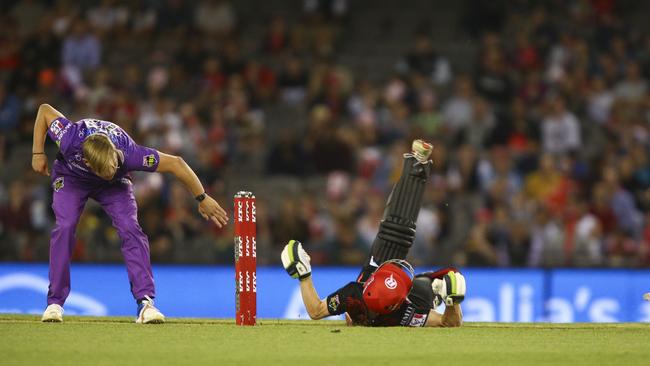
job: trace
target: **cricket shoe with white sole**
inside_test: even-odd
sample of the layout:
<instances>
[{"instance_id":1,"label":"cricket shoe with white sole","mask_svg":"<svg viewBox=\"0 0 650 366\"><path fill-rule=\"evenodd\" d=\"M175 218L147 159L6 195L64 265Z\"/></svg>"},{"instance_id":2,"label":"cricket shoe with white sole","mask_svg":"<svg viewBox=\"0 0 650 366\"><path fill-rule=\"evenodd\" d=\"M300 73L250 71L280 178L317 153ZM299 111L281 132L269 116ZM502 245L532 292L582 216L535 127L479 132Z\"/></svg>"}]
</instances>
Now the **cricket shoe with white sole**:
<instances>
[{"instance_id":1,"label":"cricket shoe with white sole","mask_svg":"<svg viewBox=\"0 0 650 366\"><path fill-rule=\"evenodd\" d=\"M56 304L50 304L46 309L43 314L41 321L44 322L62 322L63 320L63 309L60 305Z\"/></svg>"},{"instance_id":2,"label":"cricket shoe with white sole","mask_svg":"<svg viewBox=\"0 0 650 366\"><path fill-rule=\"evenodd\" d=\"M412 155L417 159L420 164L426 164L430 161L430 157L433 149L433 145L420 139L412 141Z\"/></svg>"},{"instance_id":3,"label":"cricket shoe with white sole","mask_svg":"<svg viewBox=\"0 0 650 366\"><path fill-rule=\"evenodd\" d=\"M154 306L154 302L149 296L145 296L145 300L142 300L138 307L138 318L136 319L136 323L141 324L160 324L165 322L165 316Z\"/></svg>"}]
</instances>

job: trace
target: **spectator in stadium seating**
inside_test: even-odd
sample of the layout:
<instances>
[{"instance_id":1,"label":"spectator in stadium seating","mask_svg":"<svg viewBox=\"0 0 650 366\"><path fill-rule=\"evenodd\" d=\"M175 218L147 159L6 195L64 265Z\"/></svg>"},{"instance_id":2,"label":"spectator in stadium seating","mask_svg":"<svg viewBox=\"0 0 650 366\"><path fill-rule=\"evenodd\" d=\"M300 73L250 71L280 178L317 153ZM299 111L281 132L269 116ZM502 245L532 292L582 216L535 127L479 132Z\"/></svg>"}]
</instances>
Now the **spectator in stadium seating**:
<instances>
[{"instance_id":1,"label":"spectator in stadium seating","mask_svg":"<svg viewBox=\"0 0 650 366\"><path fill-rule=\"evenodd\" d=\"M21 102L18 97L8 91L5 83L0 82L0 131L3 136L7 136L17 125L20 117L20 104Z\"/></svg>"},{"instance_id":2,"label":"spectator in stadium seating","mask_svg":"<svg viewBox=\"0 0 650 366\"><path fill-rule=\"evenodd\" d=\"M541 123L541 135L543 148L545 152L555 154L564 154L579 149L582 143L580 123L575 115L566 108L566 102L563 96L556 95L548 98L548 111Z\"/></svg>"},{"instance_id":3,"label":"spectator in stadium seating","mask_svg":"<svg viewBox=\"0 0 650 366\"><path fill-rule=\"evenodd\" d=\"M454 82L454 91L450 98L445 103L443 106L443 115L445 126L453 132L465 127L469 124L472 118L473 110L472 101L474 98L474 89L471 81L466 75L459 75Z\"/></svg>"},{"instance_id":4,"label":"spectator in stadium seating","mask_svg":"<svg viewBox=\"0 0 650 366\"><path fill-rule=\"evenodd\" d=\"M31 206L26 188L23 183L19 181L15 181L10 185L6 202L0 203L0 237L3 243L13 243L12 247L2 251L9 257L6 259L21 260L33 260L32 244L28 240L31 234L33 228L31 224L30 215Z\"/></svg>"},{"instance_id":5,"label":"spectator in stadium seating","mask_svg":"<svg viewBox=\"0 0 650 366\"><path fill-rule=\"evenodd\" d=\"M423 136L434 136L442 126L442 117L437 108L437 98L433 90L428 88L422 90L418 93L417 112L412 118L412 122L415 128L419 129L418 135Z\"/></svg>"},{"instance_id":6,"label":"spectator in stadium seating","mask_svg":"<svg viewBox=\"0 0 650 366\"><path fill-rule=\"evenodd\" d=\"M542 208L538 211L534 225L531 231L531 244L529 265L534 266L551 267L564 266L566 259L564 246L566 233L558 218L553 216L549 209Z\"/></svg>"},{"instance_id":7,"label":"spectator in stadium seating","mask_svg":"<svg viewBox=\"0 0 650 366\"><path fill-rule=\"evenodd\" d=\"M603 255L602 230L598 218L593 214L589 212L587 203L579 198L575 203L577 212L576 213L577 220L573 232L573 251L572 256L574 265L581 266L597 266L602 265Z\"/></svg>"},{"instance_id":8,"label":"spectator in stadium seating","mask_svg":"<svg viewBox=\"0 0 650 366\"><path fill-rule=\"evenodd\" d=\"M177 32L186 30L192 22L192 11L190 3L180 0L164 0L157 8L157 12L156 16L157 20L156 24L158 28L159 35L163 32L168 31Z\"/></svg>"},{"instance_id":9,"label":"spectator in stadium seating","mask_svg":"<svg viewBox=\"0 0 650 366\"><path fill-rule=\"evenodd\" d=\"M453 75L448 60L443 56L437 53L434 49L431 41L429 37L423 34L416 35L416 37L411 51L398 63L397 68L398 72L407 73L412 72L419 73L427 77L432 81L434 85L441 86L447 85L452 79Z\"/></svg>"},{"instance_id":10,"label":"spectator in stadium seating","mask_svg":"<svg viewBox=\"0 0 650 366\"><path fill-rule=\"evenodd\" d=\"M286 20L284 17L277 15L271 18L268 24L267 32L263 39L261 47L264 52L271 54L277 54L287 49L289 45L289 32Z\"/></svg>"},{"instance_id":11,"label":"spectator in stadium seating","mask_svg":"<svg viewBox=\"0 0 650 366\"><path fill-rule=\"evenodd\" d=\"M588 115L592 121L596 122L602 125L608 122L610 117L610 113L612 106L615 101L615 95L611 90L607 88L605 81L602 77L596 76L591 79L591 88L589 92L587 109Z\"/></svg>"},{"instance_id":12,"label":"spectator in stadium seating","mask_svg":"<svg viewBox=\"0 0 650 366\"><path fill-rule=\"evenodd\" d=\"M512 222L511 231L511 238L508 249L508 265L515 267L523 267L528 266L529 260L529 253L531 244L530 231L527 224L520 221Z\"/></svg>"},{"instance_id":13,"label":"spectator in stadium seating","mask_svg":"<svg viewBox=\"0 0 650 366\"><path fill-rule=\"evenodd\" d=\"M230 35L235 30L237 23L237 16L232 6L229 2L220 0L205 0L200 2L194 11L194 24L201 31L214 36L223 37Z\"/></svg>"},{"instance_id":14,"label":"spectator in stadium seating","mask_svg":"<svg viewBox=\"0 0 650 366\"><path fill-rule=\"evenodd\" d=\"M503 52L497 42L493 40L491 36L486 36L484 42L485 47L480 56L480 64L476 73L474 82L478 93L485 97L489 102L493 103L498 110L505 108L509 104L514 93L512 80L507 72L507 66Z\"/></svg>"},{"instance_id":15,"label":"spectator in stadium seating","mask_svg":"<svg viewBox=\"0 0 650 366\"><path fill-rule=\"evenodd\" d=\"M102 0L99 4L88 9L87 14L87 18L91 26L101 34L112 30L118 28L126 26L128 20L129 14L127 7L122 4L120 4L113 0Z\"/></svg>"},{"instance_id":16,"label":"spectator in stadium seating","mask_svg":"<svg viewBox=\"0 0 650 366\"><path fill-rule=\"evenodd\" d=\"M18 28L19 34L23 37L28 37L35 33L38 29L40 21L46 16L46 10L41 2L36 0L26 0L17 2L11 11L11 15L19 26Z\"/></svg>"},{"instance_id":17,"label":"spectator in stadium seating","mask_svg":"<svg viewBox=\"0 0 650 366\"><path fill-rule=\"evenodd\" d=\"M540 203L545 202L552 194L558 190L563 178L561 173L557 167L556 162L553 156L549 154L545 154L540 157L539 164L539 168L525 177L525 192L530 198Z\"/></svg>"},{"instance_id":18,"label":"spectator in stadium seating","mask_svg":"<svg viewBox=\"0 0 650 366\"><path fill-rule=\"evenodd\" d=\"M641 234L643 219L642 215L637 208L633 195L622 187L620 183L619 173L615 167L604 167L603 172L603 180L611 196L611 200L610 204L617 222L617 226L621 234L629 235L633 238L639 238Z\"/></svg>"},{"instance_id":19,"label":"spectator in stadium seating","mask_svg":"<svg viewBox=\"0 0 650 366\"><path fill-rule=\"evenodd\" d=\"M102 50L100 41L92 32L85 21L81 20L77 20L75 24L73 24L71 33L63 40L62 57L62 65L82 70L92 70L98 67L100 63Z\"/></svg>"},{"instance_id":20,"label":"spectator in stadium seating","mask_svg":"<svg viewBox=\"0 0 650 366\"><path fill-rule=\"evenodd\" d=\"M490 212L486 210L482 210L477 213L476 222L469 232L466 247L466 261L465 265L472 266L486 267L487 266L496 266L498 262L498 255L493 245L488 238L488 223L490 219Z\"/></svg>"},{"instance_id":21,"label":"spectator in stadium seating","mask_svg":"<svg viewBox=\"0 0 650 366\"><path fill-rule=\"evenodd\" d=\"M638 63L634 62L628 62L625 68L625 78L616 84L614 90L615 96L620 100L631 102L638 102L644 97L648 90L648 81L642 78L641 72Z\"/></svg>"},{"instance_id":22,"label":"spectator in stadium seating","mask_svg":"<svg viewBox=\"0 0 650 366\"><path fill-rule=\"evenodd\" d=\"M472 117L469 124L467 125L459 131L458 137L463 143L468 144L478 151L481 151L486 148L489 139L496 124L496 117L491 107L483 98L478 97L473 100L472 109Z\"/></svg>"},{"instance_id":23,"label":"spectator in stadium seating","mask_svg":"<svg viewBox=\"0 0 650 366\"><path fill-rule=\"evenodd\" d=\"M303 176L306 172L304 162L306 158L303 146L298 136L289 130L281 130L276 142L271 148L268 156L266 168L267 173L271 175L280 175L284 174L296 176Z\"/></svg>"},{"instance_id":24,"label":"spectator in stadium seating","mask_svg":"<svg viewBox=\"0 0 650 366\"><path fill-rule=\"evenodd\" d=\"M278 85L280 89L282 101L288 105L297 106L302 105L306 99L309 77L307 72L304 67L303 62L297 56L290 55L285 60L279 75Z\"/></svg>"}]
</instances>

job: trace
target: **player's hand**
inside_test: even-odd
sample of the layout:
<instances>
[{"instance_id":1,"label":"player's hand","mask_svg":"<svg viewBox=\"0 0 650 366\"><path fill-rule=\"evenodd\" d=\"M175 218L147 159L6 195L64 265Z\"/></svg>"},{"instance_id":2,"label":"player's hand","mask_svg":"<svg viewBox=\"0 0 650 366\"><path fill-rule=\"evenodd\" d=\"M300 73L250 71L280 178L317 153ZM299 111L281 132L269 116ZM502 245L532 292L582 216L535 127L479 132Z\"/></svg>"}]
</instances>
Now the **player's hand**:
<instances>
[{"instance_id":1,"label":"player's hand","mask_svg":"<svg viewBox=\"0 0 650 366\"><path fill-rule=\"evenodd\" d=\"M434 297L441 299L444 302L446 306L450 306L461 303L464 299L466 291L466 285L464 276L460 272L450 271L440 279L433 279L432 286Z\"/></svg>"},{"instance_id":2,"label":"player's hand","mask_svg":"<svg viewBox=\"0 0 650 366\"><path fill-rule=\"evenodd\" d=\"M206 195L205 199L199 203L198 211L204 219L213 221L220 228L226 225L228 221L228 216L224 209L212 198L208 195Z\"/></svg>"},{"instance_id":3,"label":"player's hand","mask_svg":"<svg viewBox=\"0 0 650 366\"><path fill-rule=\"evenodd\" d=\"M33 154L32 157L32 167L34 171L40 174L45 176L49 176L50 174L48 166L47 157L45 154Z\"/></svg>"},{"instance_id":4,"label":"player's hand","mask_svg":"<svg viewBox=\"0 0 650 366\"><path fill-rule=\"evenodd\" d=\"M298 278L302 280L309 277L311 273L310 257L302 247L302 244L298 241L294 240L290 240L288 244L284 248L281 254L281 259L284 267L288 274L293 278Z\"/></svg>"}]
</instances>

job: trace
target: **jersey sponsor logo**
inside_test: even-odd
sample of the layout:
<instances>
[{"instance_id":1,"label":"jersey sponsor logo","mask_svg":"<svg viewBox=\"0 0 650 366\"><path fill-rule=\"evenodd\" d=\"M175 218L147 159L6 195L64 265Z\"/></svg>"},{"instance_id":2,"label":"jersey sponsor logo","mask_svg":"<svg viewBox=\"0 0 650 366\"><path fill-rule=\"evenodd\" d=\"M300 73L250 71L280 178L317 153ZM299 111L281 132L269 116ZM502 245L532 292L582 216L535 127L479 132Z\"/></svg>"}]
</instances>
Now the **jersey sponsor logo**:
<instances>
[{"instance_id":1,"label":"jersey sponsor logo","mask_svg":"<svg viewBox=\"0 0 650 366\"><path fill-rule=\"evenodd\" d=\"M157 162L157 160L154 154L150 154L143 157L143 166L149 168L153 167Z\"/></svg>"},{"instance_id":2,"label":"jersey sponsor logo","mask_svg":"<svg viewBox=\"0 0 650 366\"><path fill-rule=\"evenodd\" d=\"M413 306L408 306L404 312L404 313L400 322L400 325L405 326L409 324L412 318L413 314L415 310Z\"/></svg>"},{"instance_id":3,"label":"jersey sponsor logo","mask_svg":"<svg viewBox=\"0 0 650 366\"><path fill-rule=\"evenodd\" d=\"M63 129L63 125L62 124L59 120L54 120L50 125L50 130L53 134L57 136L61 133Z\"/></svg>"},{"instance_id":4,"label":"jersey sponsor logo","mask_svg":"<svg viewBox=\"0 0 650 366\"><path fill-rule=\"evenodd\" d=\"M397 288L398 285L392 274L389 277L384 280L385 285L388 289L392 290L396 288Z\"/></svg>"},{"instance_id":5,"label":"jersey sponsor logo","mask_svg":"<svg viewBox=\"0 0 650 366\"><path fill-rule=\"evenodd\" d=\"M118 137L122 135L122 131L118 126L111 122L94 119L84 119L83 122L86 125L87 135L91 135L97 133L106 134L110 139L114 141L114 137Z\"/></svg>"},{"instance_id":6,"label":"jersey sponsor logo","mask_svg":"<svg viewBox=\"0 0 650 366\"><path fill-rule=\"evenodd\" d=\"M337 295L330 297L329 301L328 302L328 307L331 313L332 312L336 312L340 304L340 301L338 293Z\"/></svg>"},{"instance_id":7,"label":"jersey sponsor logo","mask_svg":"<svg viewBox=\"0 0 650 366\"><path fill-rule=\"evenodd\" d=\"M59 177L54 181L53 186L53 188L55 192L57 192L64 187L64 177Z\"/></svg>"},{"instance_id":8,"label":"jersey sponsor logo","mask_svg":"<svg viewBox=\"0 0 650 366\"><path fill-rule=\"evenodd\" d=\"M90 171L86 168L75 162L69 161L68 162L68 167L69 165L70 169L73 169L73 167L81 170L85 172L89 172Z\"/></svg>"},{"instance_id":9,"label":"jersey sponsor logo","mask_svg":"<svg viewBox=\"0 0 650 366\"><path fill-rule=\"evenodd\" d=\"M409 326L414 327L422 327L425 325L427 318L427 314L421 314L415 313L417 314L414 314L409 324Z\"/></svg>"},{"instance_id":10,"label":"jersey sponsor logo","mask_svg":"<svg viewBox=\"0 0 650 366\"><path fill-rule=\"evenodd\" d=\"M67 132L71 125L72 124L69 124L65 126L63 124L60 120L56 120L50 124L50 130L54 135L55 136L57 141L61 139L66 132Z\"/></svg>"}]
</instances>

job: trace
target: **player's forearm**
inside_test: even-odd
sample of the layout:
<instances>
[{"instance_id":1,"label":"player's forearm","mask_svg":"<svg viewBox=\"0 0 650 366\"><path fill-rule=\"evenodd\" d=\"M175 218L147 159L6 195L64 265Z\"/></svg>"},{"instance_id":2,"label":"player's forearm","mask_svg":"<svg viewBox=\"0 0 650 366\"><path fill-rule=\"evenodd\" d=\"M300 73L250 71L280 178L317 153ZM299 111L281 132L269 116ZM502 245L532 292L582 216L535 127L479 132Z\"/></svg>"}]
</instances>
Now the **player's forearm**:
<instances>
[{"instance_id":1,"label":"player's forearm","mask_svg":"<svg viewBox=\"0 0 650 366\"><path fill-rule=\"evenodd\" d=\"M44 115L45 105L41 105L38 110L37 115L35 121L33 132L33 145L32 152L43 152L44 148L45 140L47 132L47 122Z\"/></svg>"},{"instance_id":2,"label":"player's forearm","mask_svg":"<svg viewBox=\"0 0 650 366\"><path fill-rule=\"evenodd\" d=\"M63 117L63 114L48 104L40 104L35 121L33 135L33 145L32 152L43 152L47 131L51 122L55 119L59 117Z\"/></svg>"},{"instance_id":3,"label":"player's forearm","mask_svg":"<svg viewBox=\"0 0 650 366\"><path fill-rule=\"evenodd\" d=\"M460 305L456 303L456 305L446 307L441 319L441 327L458 327L462 325L462 311Z\"/></svg>"},{"instance_id":4,"label":"player's forearm","mask_svg":"<svg viewBox=\"0 0 650 366\"><path fill-rule=\"evenodd\" d=\"M175 161L171 170L172 174L178 178L185 186L191 193L195 197L203 193L204 193L204 188L198 177L195 173L184 160L180 157L177 156L173 158Z\"/></svg>"},{"instance_id":5,"label":"player's forearm","mask_svg":"<svg viewBox=\"0 0 650 366\"><path fill-rule=\"evenodd\" d=\"M327 306L323 307L323 302L320 298L315 288L311 277L309 277L300 281L300 286L303 302L308 313L312 319L322 319L330 314L323 311L324 307L326 312L326 307Z\"/></svg>"}]
</instances>

